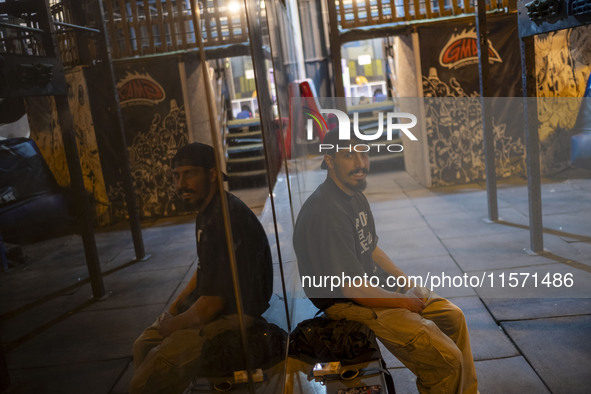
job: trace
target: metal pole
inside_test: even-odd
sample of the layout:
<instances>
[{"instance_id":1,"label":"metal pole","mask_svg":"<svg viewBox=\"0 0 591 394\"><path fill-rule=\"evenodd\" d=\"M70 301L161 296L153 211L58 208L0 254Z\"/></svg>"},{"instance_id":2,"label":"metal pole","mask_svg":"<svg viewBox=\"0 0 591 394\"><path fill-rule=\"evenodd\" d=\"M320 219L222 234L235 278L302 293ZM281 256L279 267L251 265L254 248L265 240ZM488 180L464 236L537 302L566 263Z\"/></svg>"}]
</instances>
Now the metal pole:
<instances>
[{"instance_id":1,"label":"metal pole","mask_svg":"<svg viewBox=\"0 0 591 394\"><path fill-rule=\"evenodd\" d=\"M4 350L1 339L0 340L0 392L4 392L10 387L11 383L9 372L5 357Z\"/></svg>"},{"instance_id":2,"label":"metal pole","mask_svg":"<svg viewBox=\"0 0 591 394\"><path fill-rule=\"evenodd\" d=\"M45 32L41 29L34 28L26 26L18 25L10 23L2 22L0 22L0 27L6 27L15 29L20 30L27 31L35 33L42 33Z\"/></svg>"},{"instance_id":3,"label":"metal pole","mask_svg":"<svg viewBox=\"0 0 591 394\"><path fill-rule=\"evenodd\" d=\"M100 299L105 295L105 291L94 234L92 220L94 213L91 208L84 184L83 173L80 164L80 160L67 95L58 95L54 97L57 109L58 116L71 183L74 194L76 213L79 226L79 231L83 241L86 259L94 299ZM56 33L48 3L45 1L39 10L44 14L40 21L40 26L44 31L43 42L48 55L58 60L59 67L63 69L59 52L54 38Z\"/></svg>"},{"instance_id":4,"label":"metal pole","mask_svg":"<svg viewBox=\"0 0 591 394\"><path fill-rule=\"evenodd\" d=\"M258 108L272 108L273 104L272 100L269 94L270 90L267 79L267 69L265 63L265 56L263 48L261 23L255 23L261 19L260 12L253 18L252 9L247 9L247 21L249 34L250 48L255 74L255 82L257 94ZM271 161L269 152L273 149L273 144L269 140L268 133L273 133L273 126L269 111L260 111L260 117L262 129L262 137L265 156L266 176L275 234L276 240L276 245L280 245L279 234L273 189L274 183L271 174L272 168L274 178L277 175L274 166L274 162ZM288 329L291 329L291 320L288 311L286 287L282 286L285 308L286 306L286 321ZM285 277L282 260L281 249L277 246L277 251L279 262L280 276L283 284L285 282ZM286 155L284 149L285 146L282 131L277 142L282 151L282 156L286 161ZM274 17L275 5L270 1L267 5L267 24L270 12ZM269 40L269 51L273 54L272 40ZM277 104L279 112L278 120L282 119L279 105ZM288 191L289 193L289 176L287 172L287 179ZM277 68L272 78L276 77ZM251 7L256 4L250 3ZM282 125L277 126L282 129ZM268 27L267 31L272 30ZM292 212L292 221L293 219L293 209ZM287 164L285 167L287 171Z\"/></svg>"},{"instance_id":5,"label":"metal pole","mask_svg":"<svg viewBox=\"0 0 591 394\"><path fill-rule=\"evenodd\" d=\"M76 25L58 21L53 20L54 25L56 25L69 28L73 30L78 30L91 33L100 33L100 30L83 26Z\"/></svg>"},{"instance_id":6,"label":"metal pole","mask_svg":"<svg viewBox=\"0 0 591 394\"><path fill-rule=\"evenodd\" d=\"M0 262L2 266L3 271L8 271L8 265L6 253L6 246L4 242L1 233L0 235Z\"/></svg>"},{"instance_id":7,"label":"metal pole","mask_svg":"<svg viewBox=\"0 0 591 394\"><path fill-rule=\"evenodd\" d=\"M540 154L536 95L535 54L534 37L524 37L521 41L522 65L522 75L524 98L524 119L526 154L526 162L528 182L528 200L530 235L530 247L528 251L529 254L538 254L544 252L543 241L542 208L541 195ZM527 97L535 97L531 100Z\"/></svg>"},{"instance_id":8,"label":"metal pole","mask_svg":"<svg viewBox=\"0 0 591 394\"><path fill-rule=\"evenodd\" d=\"M76 214L79 222L79 230L82 237L90 280L94 298L99 299L105 295L105 291L92 223L94 213L90 206L89 198L84 185L83 173L80 164L80 160L68 101L66 96L59 95L54 97L57 109L59 122L69 171L72 185L75 195Z\"/></svg>"},{"instance_id":9,"label":"metal pole","mask_svg":"<svg viewBox=\"0 0 591 394\"><path fill-rule=\"evenodd\" d=\"M129 163L129 155L125 133L125 129L117 92L116 80L109 43L108 29L104 17L104 11L103 0L99 0L99 5L104 37L104 50L103 59L106 63L108 74L108 82L112 87L115 105L115 111L117 118L117 125L119 129L122 161L121 167L123 178L123 185L125 192L125 201L126 201L136 260L145 260L151 256L146 256L141 229L141 225L133 183L133 179Z\"/></svg>"},{"instance_id":10,"label":"metal pole","mask_svg":"<svg viewBox=\"0 0 591 394\"><path fill-rule=\"evenodd\" d=\"M486 11L486 5L484 0L478 0L476 11L476 31L478 38L477 42L479 62L479 72L480 94L483 136L483 143L485 158L486 184L487 190L488 212L488 221L493 222L499 219L498 214L496 172L494 145L494 138L492 126L492 120L490 112L486 105L487 101L490 96L489 81L489 52Z\"/></svg>"},{"instance_id":11,"label":"metal pole","mask_svg":"<svg viewBox=\"0 0 591 394\"><path fill-rule=\"evenodd\" d=\"M193 18L194 29L199 47L199 51L200 65L202 70L204 86L206 93L210 128L216 162L217 174L218 191L220 199L224 223L227 249L230 263L240 330L242 338L242 342L249 386L249 391L254 394L255 391L253 378L248 359L248 343L246 327L244 319L244 310L241 296L237 265L232 234L230 218L227 200L223 183L223 175L221 169L221 159L217 147L219 146L217 128L212 103L214 102L213 93L210 88L208 68L201 34L200 21L200 12L195 0L190 0L190 4Z\"/></svg>"},{"instance_id":12,"label":"metal pole","mask_svg":"<svg viewBox=\"0 0 591 394\"><path fill-rule=\"evenodd\" d=\"M335 92L335 97L345 97L345 93L343 79L343 75L341 49L340 35L337 16L336 5L335 1L327 0L328 7L329 21L330 54L333 66L333 77ZM339 108L342 110L346 110L346 108Z\"/></svg>"}]
</instances>

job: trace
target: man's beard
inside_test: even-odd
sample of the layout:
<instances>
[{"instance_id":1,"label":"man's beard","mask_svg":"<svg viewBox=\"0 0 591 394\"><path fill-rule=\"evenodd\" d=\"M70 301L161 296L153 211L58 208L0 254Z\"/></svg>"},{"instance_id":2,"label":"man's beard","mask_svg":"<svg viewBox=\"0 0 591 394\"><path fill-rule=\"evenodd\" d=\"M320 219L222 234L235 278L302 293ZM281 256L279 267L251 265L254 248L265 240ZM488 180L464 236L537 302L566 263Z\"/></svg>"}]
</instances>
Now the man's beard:
<instances>
[{"instance_id":1,"label":"man's beard","mask_svg":"<svg viewBox=\"0 0 591 394\"><path fill-rule=\"evenodd\" d=\"M184 199L181 197L183 203L183 207L185 211L194 211L202 207L201 206L205 200L207 195L209 194L210 184L205 186L206 189L203 197L199 199L193 200L195 199L188 200L190 199ZM193 189L180 189L178 192L180 196L184 192L194 193L197 192Z\"/></svg>"},{"instance_id":2,"label":"man's beard","mask_svg":"<svg viewBox=\"0 0 591 394\"><path fill-rule=\"evenodd\" d=\"M346 186L351 190L355 192L362 192L366 189L367 185L367 183L366 178L355 183L346 183Z\"/></svg>"},{"instance_id":3,"label":"man's beard","mask_svg":"<svg viewBox=\"0 0 591 394\"><path fill-rule=\"evenodd\" d=\"M362 192L366 189L367 185L367 181L365 177L364 179L359 180L356 182L346 182L345 185L351 190L355 192ZM369 170L365 168L361 168L354 170L349 173L349 177L361 171L362 172L366 175L369 173Z\"/></svg>"},{"instance_id":4,"label":"man's beard","mask_svg":"<svg viewBox=\"0 0 591 394\"><path fill-rule=\"evenodd\" d=\"M195 211L200 203L197 201L194 202L189 200L182 199L183 204L182 208L183 206L184 211Z\"/></svg>"}]
</instances>

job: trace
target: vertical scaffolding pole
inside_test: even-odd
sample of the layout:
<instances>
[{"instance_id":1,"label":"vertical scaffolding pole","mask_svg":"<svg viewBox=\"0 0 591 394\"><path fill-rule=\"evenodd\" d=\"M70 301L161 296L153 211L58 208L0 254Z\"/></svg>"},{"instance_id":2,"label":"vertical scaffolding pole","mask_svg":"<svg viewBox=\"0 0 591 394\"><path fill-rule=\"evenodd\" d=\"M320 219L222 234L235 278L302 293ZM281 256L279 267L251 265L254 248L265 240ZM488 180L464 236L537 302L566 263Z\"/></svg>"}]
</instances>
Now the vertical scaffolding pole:
<instances>
[{"instance_id":1,"label":"vertical scaffolding pole","mask_svg":"<svg viewBox=\"0 0 591 394\"><path fill-rule=\"evenodd\" d=\"M336 7L336 2L332 0L328 0L329 28L330 50L330 55L333 66L333 77L335 93L335 97L345 97L345 93L343 79L343 72L341 60L342 61L340 36L338 22ZM346 110L346 108L341 108L341 110Z\"/></svg>"},{"instance_id":2,"label":"vertical scaffolding pole","mask_svg":"<svg viewBox=\"0 0 591 394\"><path fill-rule=\"evenodd\" d=\"M246 8L250 49L254 70L258 104L258 108L272 108L273 104L270 94L270 88L267 79L267 68L265 62L265 51L263 43L263 31L270 35L269 14L275 15L275 4L266 4L266 16L261 15L260 9L253 8L253 4L249 3L250 8ZM285 284L285 277L279 237L279 231L277 223L277 217L273 187L277 173L271 154L275 146L280 147L283 159L287 160L284 150L285 145L281 131L277 142L269 138L274 129L270 111L260 111L260 115L265 161L267 185L269 189L269 196L277 247L281 280ZM282 286L286 316L287 327L291 330L291 320L288 311L286 287ZM262 27L261 19L267 17L266 29ZM289 174L286 166L287 183L288 191L290 190L289 181ZM273 50L272 40L269 40L269 48L272 57ZM281 120L280 108L278 113ZM274 78L278 74L274 73ZM283 126L278 126L281 130Z\"/></svg>"},{"instance_id":3,"label":"vertical scaffolding pole","mask_svg":"<svg viewBox=\"0 0 591 394\"><path fill-rule=\"evenodd\" d=\"M490 109L486 105L487 99L490 95L489 82L489 51L486 14L486 5L484 0L478 0L477 5L476 30L478 38L477 42L479 62L479 71L480 93L484 151L485 157L486 185L487 190L488 212L488 221L493 222L499 220L498 213L496 171L494 145L494 139Z\"/></svg>"},{"instance_id":4,"label":"vertical scaffolding pole","mask_svg":"<svg viewBox=\"0 0 591 394\"><path fill-rule=\"evenodd\" d=\"M9 388L11 384L10 377L5 355L3 348L2 341L0 338L0 392L3 392Z\"/></svg>"},{"instance_id":5,"label":"vertical scaffolding pole","mask_svg":"<svg viewBox=\"0 0 591 394\"><path fill-rule=\"evenodd\" d=\"M232 276L239 326L242 339L242 348L244 355L245 369L247 370L248 388L251 394L255 394L255 387L249 360L248 357L248 341L246 325L244 317L244 309L241 294L237 263L234 247L228 203L223 184L222 163L218 148L219 144L216 120L212 106L214 99L208 71L208 64L205 55L205 51L201 31L201 19L198 5L196 0L190 0L190 4L194 27L195 34L199 47L199 52L200 66L202 70L205 91L207 99L207 103L210 129L214 150L215 161L216 161L218 191L220 199L228 254ZM248 0L245 0L245 11L249 5ZM252 29L249 24L249 31ZM246 15L248 19L248 11Z\"/></svg>"},{"instance_id":6,"label":"vertical scaffolding pole","mask_svg":"<svg viewBox=\"0 0 591 394\"><path fill-rule=\"evenodd\" d=\"M105 291L92 222L94 215L84 184L83 174L80 164L80 159L75 136L74 129L67 96L60 95L54 97L57 109L59 122L72 186L75 193L75 197L76 214L79 224L79 229L83 242L85 254L93 295L95 299L100 299L105 295Z\"/></svg>"},{"instance_id":7,"label":"vertical scaffolding pole","mask_svg":"<svg viewBox=\"0 0 591 394\"><path fill-rule=\"evenodd\" d=\"M104 62L108 76L107 82L112 88L115 106L115 111L117 119L117 124L120 137L119 146L120 144L121 163L120 167L123 175L123 185L125 192L125 197L134 247L135 255L135 260L145 260L150 257L145 252L141 229L141 225L133 183L133 179L129 163L129 156L123 120L117 92L116 80L109 43L108 31L105 19L103 0L99 0L99 9L102 25L104 43L101 57ZM116 39L112 36L111 39Z\"/></svg>"},{"instance_id":8,"label":"vertical scaffolding pole","mask_svg":"<svg viewBox=\"0 0 591 394\"><path fill-rule=\"evenodd\" d=\"M79 231L83 241L86 259L94 299L100 299L105 295L105 291L92 223L94 215L84 184L83 174L81 166L72 119L67 94L55 96L55 100L66 157L72 188L74 192L76 215L79 227ZM58 59L59 67L63 68L55 39L56 33L51 12L47 0L43 4L39 3L41 14L39 18L40 26L44 32L43 37L43 43L48 56Z\"/></svg>"},{"instance_id":9,"label":"vertical scaffolding pole","mask_svg":"<svg viewBox=\"0 0 591 394\"><path fill-rule=\"evenodd\" d=\"M529 99L529 97L536 98L535 54L534 37L524 37L521 41L522 65L522 77L524 97L524 121L526 153L526 161L528 184L528 203L529 213L530 243L529 254L538 254L544 252L543 241L542 208L541 198L540 153L537 110L537 103L535 99Z\"/></svg>"}]
</instances>

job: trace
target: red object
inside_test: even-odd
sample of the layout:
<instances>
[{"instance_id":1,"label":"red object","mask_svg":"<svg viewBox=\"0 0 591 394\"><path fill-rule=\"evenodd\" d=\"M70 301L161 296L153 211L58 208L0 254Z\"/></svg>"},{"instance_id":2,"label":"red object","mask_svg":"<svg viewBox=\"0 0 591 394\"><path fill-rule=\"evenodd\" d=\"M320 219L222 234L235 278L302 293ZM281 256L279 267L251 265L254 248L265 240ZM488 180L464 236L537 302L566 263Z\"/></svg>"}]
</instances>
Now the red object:
<instances>
[{"instance_id":1,"label":"red object","mask_svg":"<svg viewBox=\"0 0 591 394\"><path fill-rule=\"evenodd\" d=\"M289 102L289 122L286 129L285 147L287 158L291 159L292 146L293 140L306 139L306 121L309 117L304 113L308 111L321 120L321 125L313 121L313 133L322 142L327 132L337 126L332 122L327 122L325 117L320 113L321 109L313 83L309 78L304 80L290 83L288 88ZM296 106L295 100L301 100Z\"/></svg>"}]
</instances>

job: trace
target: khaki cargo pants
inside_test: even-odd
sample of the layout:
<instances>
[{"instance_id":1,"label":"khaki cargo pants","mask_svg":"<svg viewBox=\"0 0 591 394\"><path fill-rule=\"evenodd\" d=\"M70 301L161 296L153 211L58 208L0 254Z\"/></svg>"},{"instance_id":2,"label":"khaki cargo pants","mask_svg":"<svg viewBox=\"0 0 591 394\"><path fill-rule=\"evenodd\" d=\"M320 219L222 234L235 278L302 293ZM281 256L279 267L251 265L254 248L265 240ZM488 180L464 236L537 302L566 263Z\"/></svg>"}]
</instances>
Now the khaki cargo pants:
<instances>
[{"instance_id":1,"label":"khaki cargo pants","mask_svg":"<svg viewBox=\"0 0 591 394\"><path fill-rule=\"evenodd\" d=\"M159 325L162 315L135 340L133 352L135 372L130 385L130 393L182 393L191 381L197 372L196 368L203 345L207 340L226 330L239 330L238 316L234 314L221 317L198 329L186 329L177 331L165 338L159 332ZM244 315L246 326L251 324L254 318Z\"/></svg>"},{"instance_id":2,"label":"khaki cargo pants","mask_svg":"<svg viewBox=\"0 0 591 394\"><path fill-rule=\"evenodd\" d=\"M458 393L477 393L477 380L467 327L463 313L456 305L423 287L423 291L427 297L426 306L421 315L402 308L373 308L361 306L352 302L338 303L326 309L325 314L332 319L346 319L361 322L373 330L378 338L386 347L396 357L417 376L417 387L420 393L439 393L443 394Z\"/></svg>"}]
</instances>

